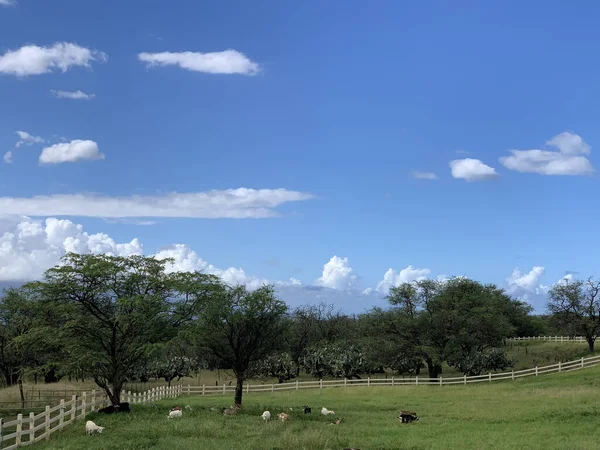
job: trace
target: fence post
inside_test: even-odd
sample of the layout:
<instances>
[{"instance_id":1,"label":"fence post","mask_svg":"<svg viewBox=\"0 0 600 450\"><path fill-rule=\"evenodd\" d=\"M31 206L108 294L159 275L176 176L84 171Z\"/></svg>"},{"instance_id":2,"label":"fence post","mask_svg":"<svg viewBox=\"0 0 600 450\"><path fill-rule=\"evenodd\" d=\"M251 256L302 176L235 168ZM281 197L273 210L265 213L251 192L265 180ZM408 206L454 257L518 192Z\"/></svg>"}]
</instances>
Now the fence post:
<instances>
[{"instance_id":1,"label":"fence post","mask_svg":"<svg viewBox=\"0 0 600 450\"><path fill-rule=\"evenodd\" d=\"M130 402L132 401L132 395L131 391L128 391L127 394L127 401Z\"/></svg>"},{"instance_id":2,"label":"fence post","mask_svg":"<svg viewBox=\"0 0 600 450\"><path fill-rule=\"evenodd\" d=\"M419 378L420 377L416 376L415 381L416 379L416 385L420 384L419 383L418 377Z\"/></svg>"},{"instance_id":3,"label":"fence post","mask_svg":"<svg viewBox=\"0 0 600 450\"><path fill-rule=\"evenodd\" d=\"M202 396L206 395L205 394L205 386L203 383L202 388Z\"/></svg>"},{"instance_id":4,"label":"fence post","mask_svg":"<svg viewBox=\"0 0 600 450\"><path fill-rule=\"evenodd\" d=\"M512 371L512 373L511 377L514 382L515 377L515 373L513 369Z\"/></svg>"},{"instance_id":5,"label":"fence post","mask_svg":"<svg viewBox=\"0 0 600 450\"><path fill-rule=\"evenodd\" d=\"M443 378L440 374L439 383L439 385L442 386L443 384Z\"/></svg>"},{"instance_id":6,"label":"fence post","mask_svg":"<svg viewBox=\"0 0 600 450\"><path fill-rule=\"evenodd\" d=\"M492 375L490 371L488 374L489 382L493 381L492 380Z\"/></svg>"},{"instance_id":7,"label":"fence post","mask_svg":"<svg viewBox=\"0 0 600 450\"><path fill-rule=\"evenodd\" d=\"M74 422L76 418L77 399L77 396L75 395L72 396L71 405L71 421Z\"/></svg>"},{"instance_id":8,"label":"fence post","mask_svg":"<svg viewBox=\"0 0 600 450\"><path fill-rule=\"evenodd\" d=\"M86 414L86 409L87 405L86 398L87 393L83 391L82 396L82 413L81 417L84 418Z\"/></svg>"},{"instance_id":9,"label":"fence post","mask_svg":"<svg viewBox=\"0 0 600 450\"><path fill-rule=\"evenodd\" d=\"M64 399L61 399L60 403L59 418L59 429L61 429L64 423L65 407L65 403Z\"/></svg>"},{"instance_id":10,"label":"fence post","mask_svg":"<svg viewBox=\"0 0 600 450\"><path fill-rule=\"evenodd\" d=\"M17 418L16 432L15 443L18 448L21 444L22 426L22 414L17 414Z\"/></svg>"},{"instance_id":11,"label":"fence post","mask_svg":"<svg viewBox=\"0 0 600 450\"><path fill-rule=\"evenodd\" d=\"M465 373L464 378L464 385L468 384L467 383L467 376Z\"/></svg>"},{"instance_id":12,"label":"fence post","mask_svg":"<svg viewBox=\"0 0 600 450\"><path fill-rule=\"evenodd\" d=\"M226 386L227 385L223 384L223 394L227 393L226 392Z\"/></svg>"},{"instance_id":13,"label":"fence post","mask_svg":"<svg viewBox=\"0 0 600 450\"><path fill-rule=\"evenodd\" d=\"M536 364L535 369L535 375L537 378L538 374L538 367Z\"/></svg>"},{"instance_id":14,"label":"fence post","mask_svg":"<svg viewBox=\"0 0 600 450\"><path fill-rule=\"evenodd\" d=\"M191 387L188 383L187 390L187 394L188 396L191 395Z\"/></svg>"},{"instance_id":15,"label":"fence post","mask_svg":"<svg viewBox=\"0 0 600 450\"><path fill-rule=\"evenodd\" d=\"M94 388L92 391L91 409L93 413L96 409L96 392ZM64 401L63 402L64 404Z\"/></svg>"},{"instance_id":16,"label":"fence post","mask_svg":"<svg viewBox=\"0 0 600 450\"><path fill-rule=\"evenodd\" d=\"M558 363L558 371L560 374L562 367L561 361L560 360Z\"/></svg>"},{"instance_id":17,"label":"fence post","mask_svg":"<svg viewBox=\"0 0 600 450\"><path fill-rule=\"evenodd\" d=\"M324 388L323 387L323 381L324 380L320 379L320 389Z\"/></svg>"},{"instance_id":18,"label":"fence post","mask_svg":"<svg viewBox=\"0 0 600 450\"><path fill-rule=\"evenodd\" d=\"M45 409L45 439L47 442L50 438L50 407L48 404Z\"/></svg>"},{"instance_id":19,"label":"fence post","mask_svg":"<svg viewBox=\"0 0 600 450\"><path fill-rule=\"evenodd\" d=\"M271 387L272 388L271 391L274 392L274 384L272 384Z\"/></svg>"},{"instance_id":20,"label":"fence post","mask_svg":"<svg viewBox=\"0 0 600 450\"><path fill-rule=\"evenodd\" d=\"M391 382L392 386L394 386L394 378L392 375Z\"/></svg>"},{"instance_id":21,"label":"fence post","mask_svg":"<svg viewBox=\"0 0 600 450\"><path fill-rule=\"evenodd\" d=\"M250 387L250 383L247 383L247 385L246 392L249 393Z\"/></svg>"},{"instance_id":22,"label":"fence post","mask_svg":"<svg viewBox=\"0 0 600 450\"><path fill-rule=\"evenodd\" d=\"M296 379L296 390L300 389L299 388L299 381L300 380Z\"/></svg>"},{"instance_id":23,"label":"fence post","mask_svg":"<svg viewBox=\"0 0 600 450\"><path fill-rule=\"evenodd\" d=\"M29 414L29 442L34 442L35 440L35 415L32 411Z\"/></svg>"},{"instance_id":24,"label":"fence post","mask_svg":"<svg viewBox=\"0 0 600 450\"><path fill-rule=\"evenodd\" d=\"M367 385L370 386L370 376L368 377L368 381Z\"/></svg>"}]
</instances>

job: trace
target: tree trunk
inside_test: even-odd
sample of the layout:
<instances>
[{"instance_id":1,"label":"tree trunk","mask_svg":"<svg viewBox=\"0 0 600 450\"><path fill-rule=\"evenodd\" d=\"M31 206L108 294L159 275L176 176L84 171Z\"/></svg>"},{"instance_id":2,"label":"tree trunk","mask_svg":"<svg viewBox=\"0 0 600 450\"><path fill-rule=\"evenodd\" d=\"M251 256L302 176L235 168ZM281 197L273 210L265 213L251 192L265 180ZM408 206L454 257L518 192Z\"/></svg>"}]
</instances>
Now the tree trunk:
<instances>
[{"instance_id":1,"label":"tree trunk","mask_svg":"<svg viewBox=\"0 0 600 450\"><path fill-rule=\"evenodd\" d=\"M117 405L121 403L121 398L120 398L123 386L123 382L108 383L98 378L94 378L95 383L106 393L112 405Z\"/></svg>"},{"instance_id":2,"label":"tree trunk","mask_svg":"<svg viewBox=\"0 0 600 450\"><path fill-rule=\"evenodd\" d=\"M244 380L242 375L237 375L236 380L235 396L234 400L234 404L237 408L242 406L243 384Z\"/></svg>"},{"instance_id":3,"label":"tree trunk","mask_svg":"<svg viewBox=\"0 0 600 450\"><path fill-rule=\"evenodd\" d=\"M21 405L22 409L25 409L25 397L23 388L23 384L22 379L19 379L18 381L20 397L21 401Z\"/></svg>"},{"instance_id":4,"label":"tree trunk","mask_svg":"<svg viewBox=\"0 0 600 450\"><path fill-rule=\"evenodd\" d=\"M427 358L426 361L428 369L429 377L430 378L438 378L438 376L442 373L442 369L441 365L435 363L429 358Z\"/></svg>"},{"instance_id":5,"label":"tree trunk","mask_svg":"<svg viewBox=\"0 0 600 450\"><path fill-rule=\"evenodd\" d=\"M588 344L588 348L590 353L593 353L594 351L595 339L597 338L593 337L586 337L586 340Z\"/></svg>"}]
</instances>

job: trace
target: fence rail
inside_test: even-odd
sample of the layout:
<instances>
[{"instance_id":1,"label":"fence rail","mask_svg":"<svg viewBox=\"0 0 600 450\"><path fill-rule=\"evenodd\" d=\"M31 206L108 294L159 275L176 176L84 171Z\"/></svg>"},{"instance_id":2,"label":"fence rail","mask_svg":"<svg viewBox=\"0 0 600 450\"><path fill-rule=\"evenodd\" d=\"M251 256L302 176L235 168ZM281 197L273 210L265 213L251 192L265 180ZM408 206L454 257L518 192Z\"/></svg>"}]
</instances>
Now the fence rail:
<instances>
[{"instance_id":1,"label":"fence rail","mask_svg":"<svg viewBox=\"0 0 600 450\"><path fill-rule=\"evenodd\" d=\"M586 343L585 337L580 336L535 336L531 337L518 337L510 338L506 339L507 342L514 341L544 341L563 342L567 342Z\"/></svg>"},{"instance_id":2,"label":"fence rail","mask_svg":"<svg viewBox=\"0 0 600 450\"><path fill-rule=\"evenodd\" d=\"M248 382L244 388L244 392L269 392L333 387L372 386L437 386L466 384L507 380L556 372L568 372L600 365L600 356L594 356L561 363L516 371L469 376L429 378L425 377L403 378L370 378L354 380L343 379L331 380L297 381L289 383L252 385ZM84 391L80 396L74 394L68 402L62 398L57 406L46 405L44 411L38 414L31 412L27 415L18 414L15 420L6 422L0 418L0 450L10 450L29 445L44 439L48 440L51 434L109 403L105 393L98 393L94 390L89 393ZM176 398L184 395L193 396L221 395L234 393L235 386L224 385L220 386L205 385L199 386L186 385L160 386L141 393L122 392L122 401L134 404L140 404L157 401L166 398ZM515 338L511 340L544 340L585 342L582 337L571 338L556 336L530 338Z\"/></svg>"}]
</instances>

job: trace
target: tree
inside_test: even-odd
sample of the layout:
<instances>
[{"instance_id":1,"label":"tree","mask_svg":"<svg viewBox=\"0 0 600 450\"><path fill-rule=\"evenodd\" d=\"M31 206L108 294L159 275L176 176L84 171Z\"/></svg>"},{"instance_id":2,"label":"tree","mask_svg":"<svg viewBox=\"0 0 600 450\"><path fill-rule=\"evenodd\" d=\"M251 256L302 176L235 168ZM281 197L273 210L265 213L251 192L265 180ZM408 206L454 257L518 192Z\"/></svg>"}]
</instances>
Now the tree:
<instances>
[{"instance_id":1,"label":"tree","mask_svg":"<svg viewBox=\"0 0 600 450\"><path fill-rule=\"evenodd\" d=\"M28 285L39 293L46 303L65 308L68 319L65 329L69 358L87 369L97 385L105 391L113 405L120 403L121 391L129 375L144 359L152 344L166 341L172 337L174 327L183 321L179 312L186 307L178 289L179 274L166 275L164 266L172 260L159 260L142 256L118 257L106 255L79 254L69 253L63 257L61 264L46 271L43 281ZM191 276L197 283L213 284L215 279L197 272Z\"/></svg>"},{"instance_id":2,"label":"tree","mask_svg":"<svg viewBox=\"0 0 600 450\"><path fill-rule=\"evenodd\" d=\"M570 281L566 279L555 285L549 292L548 310L559 325L570 334L579 334L585 337L590 353L594 352L595 341L600 331L600 282L590 278L585 282L581 280Z\"/></svg>"},{"instance_id":3,"label":"tree","mask_svg":"<svg viewBox=\"0 0 600 450\"><path fill-rule=\"evenodd\" d=\"M234 401L236 406L242 407L243 382L256 373L258 363L273 353L281 349L286 328L285 316L287 312L287 305L276 297L273 286L266 285L254 291L247 290L245 286L225 287L207 305L199 316L198 329L199 344L209 350L219 362L232 369L236 377L236 385Z\"/></svg>"}]
</instances>

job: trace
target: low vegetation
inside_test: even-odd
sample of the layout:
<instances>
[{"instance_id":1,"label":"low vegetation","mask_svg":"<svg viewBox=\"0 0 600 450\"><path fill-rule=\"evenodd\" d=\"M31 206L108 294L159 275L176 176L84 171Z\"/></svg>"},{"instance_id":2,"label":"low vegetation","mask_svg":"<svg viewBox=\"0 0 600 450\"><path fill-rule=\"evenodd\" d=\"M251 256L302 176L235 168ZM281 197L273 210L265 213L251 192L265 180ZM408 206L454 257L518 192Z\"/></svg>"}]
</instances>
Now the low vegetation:
<instances>
[{"instance_id":1,"label":"low vegetation","mask_svg":"<svg viewBox=\"0 0 600 450\"><path fill-rule=\"evenodd\" d=\"M597 398L600 394L600 367L579 371L489 384L462 386L340 388L284 393L246 394L243 410L235 415L226 417L209 409L232 405L223 397L183 397L174 401L161 401L155 409L149 405L134 405L131 414L89 416L98 425L106 427L102 435L85 436L83 421L53 435L51 441L35 446L41 450L100 449L225 449L252 450L256 449L337 450L347 447L366 449L479 449L484 448L507 449L523 448L532 449L597 449L596 429L600 414ZM401 408L417 411L420 421L401 425L397 417ZM167 420L169 408L177 404L192 406L192 412L184 410L182 419ZM317 414L322 406L335 411L335 416L324 417ZM264 424L260 416L265 409L269 409L274 419ZM284 423L275 418L282 411L288 412L292 418ZM304 415L301 409L304 404L312 406L312 414ZM339 417L343 419L340 425L328 425Z\"/></svg>"}]
</instances>

